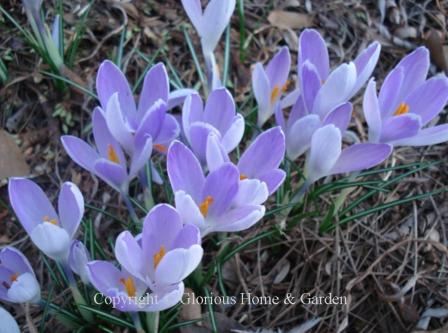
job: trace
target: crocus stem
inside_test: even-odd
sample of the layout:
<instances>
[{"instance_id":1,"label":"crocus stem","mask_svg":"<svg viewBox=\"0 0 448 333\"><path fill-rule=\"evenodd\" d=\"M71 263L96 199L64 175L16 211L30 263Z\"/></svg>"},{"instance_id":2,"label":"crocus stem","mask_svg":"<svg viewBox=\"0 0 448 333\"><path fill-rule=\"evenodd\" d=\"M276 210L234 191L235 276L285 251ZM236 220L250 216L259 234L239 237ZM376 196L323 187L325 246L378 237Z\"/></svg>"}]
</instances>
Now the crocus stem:
<instances>
[{"instance_id":1,"label":"crocus stem","mask_svg":"<svg viewBox=\"0 0 448 333\"><path fill-rule=\"evenodd\" d=\"M87 303L78 288L77 285L75 278L70 268L68 263L65 261L61 261L63 262L60 262L62 268L67 278L69 285L69 287L71 291L76 304L77 305L81 315L87 322L93 322L94 320L93 316L91 312L83 308L79 305L85 305L86 307Z\"/></svg>"},{"instance_id":2,"label":"crocus stem","mask_svg":"<svg viewBox=\"0 0 448 333\"><path fill-rule=\"evenodd\" d=\"M135 210L127 194L126 194L122 192L121 195L121 197L127 208L131 218L134 224L138 224L139 222L139 220Z\"/></svg>"},{"instance_id":3,"label":"crocus stem","mask_svg":"<svg viewBox=\"0 0 448 333\"><path fill-rule=\"evenodd\" d=\"M145 169L146 173L147 185L144 189L144 197L145 207L148 211L154 206L154 202L152 190L152 171L150 161L150 163L147 164Z\"/></svg>"},{"instance_id":4,"label":"crocus stem","mask_svg":"<svg viewBox=\"0 0 448 333\"><path fill-rule=\"evenodd\" d=\"M145 333L145 330L143 329L139 314L138 312L131 312L131 316L134 323L135 328L138 333Z\"/></svg>"},{"instance_id":5,"label":"crocus stem","mask_svg":"<svg viewBox=\"0 0 448 333\"><path fill-rule=\"evenodd\" d=\"M147 325L149 330L148 333L158 333L159 327L159 312L147 312Z\"/></svg>"}]
</instances>

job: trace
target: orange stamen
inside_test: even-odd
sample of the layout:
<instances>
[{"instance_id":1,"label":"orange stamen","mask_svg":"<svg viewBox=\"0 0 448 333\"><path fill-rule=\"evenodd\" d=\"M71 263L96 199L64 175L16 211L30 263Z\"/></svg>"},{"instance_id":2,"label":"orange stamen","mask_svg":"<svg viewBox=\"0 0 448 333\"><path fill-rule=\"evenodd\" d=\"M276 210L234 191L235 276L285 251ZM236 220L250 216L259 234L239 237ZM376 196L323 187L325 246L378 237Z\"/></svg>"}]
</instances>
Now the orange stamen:
<instances>
[{"instance_id":1,"label":"orange stamen","mask_svg":"<svg viewBox=\"0 0 448 333\"><path fill-rule=\"evenodd\" d=\"M127 293L129 297L135 297L136 293L136 288L133 280L132 277L128 277L127 279L122 278L119 280L123 285L125 287L126 293Z\"/></svg>"},{"instance_id":2,"label":"orange stamen","mask_svg":"<svg viewBox=\"0 0 448 333\"><path fill-rule=\"evenodd\" d=\"M16 273L10 276L10 278L11 282L15 282L17 281L20 274L18 273Z\"/></svg>"},{"instance_id":3,"label":"orange stamen","mask_svg":"<svg viewBox=\"0 0 448 333\"><path fill-rule=\"evenodd\" d=\"M240 180L243 180L248 179L248 176L244 175L245 174L240 174Z\"/></svg>"},{"instance_id":4,"label":"orange stamen","mask_svg":"<svg viewBox=\"0 0 448 333\"><path fill-rule=\"evenodd\" d=\"M168 149L167 148L165 145L159 144L154 144L153 146L155 150L161 153L166 153Z\"/></svg>"},{"instance_id":5,"label":"orange stamen","mask_svg":"<svg viewBox=\"0 0 448 333\"><path fill-rule=\"evenodd\" d=\"M164 246L162 245L157 253L155 253L153 257L154 269L157 268L157 267L162 259L165 255L166 254L166 250Z\"/></svg>"},{"instance_id":6,"label":"orange stamen","mask_svg":"<svg viewBox=\"0 0 448 333\"><path fill-rule=\"evenodd\" d=\"M43 221L46 222L56 225L58 224L58 223L57 219L50 219L48 215L46 215L43 217Z\"/></svg>"},{"instance_id":7,"label":"orange stamen","mask_svg":"<svg viewBox=\"0 0 448 333\"><path fill-rule=\"evenodd\" d=\"M394 115L397 116L401 115L406 114L409 112L410 108L408 104L404 103L400 103L396 110L395 109Z\"/></svg>"},{"instance_id":8,"label":"orange stamen","mask_svg":"<svg viewBox=\"0 0 448 333\"><path fill-rule=\"evenodd\" d=\"M111 144L108 144L107 150L108 158L111 161L118 164L119 163L120 163L118 156L115 150Z\"/></svg>"},{"instance_id":9,"label":"orange stamen","mask_svg":"<svg viewBox=\"0 0 448 333\"><path fill-rule=\"evenodd\" d=\"M208 214L209 207L213 202L214 200L212 196L207 196L204 200L199 206L200 211L205 218Z\"/></svg>"},{"instance_id":10,"label":"orange stamen","mask_svg":"<svg viewBox=\"0 0 448 333\"><path fill-rule=\"evenodd\" d=\"M272 89L270 99L271 103L277 102L276 101L280 96L280 91L281 93L279 86L277 85Z\"/></svg>"}]
</instances>

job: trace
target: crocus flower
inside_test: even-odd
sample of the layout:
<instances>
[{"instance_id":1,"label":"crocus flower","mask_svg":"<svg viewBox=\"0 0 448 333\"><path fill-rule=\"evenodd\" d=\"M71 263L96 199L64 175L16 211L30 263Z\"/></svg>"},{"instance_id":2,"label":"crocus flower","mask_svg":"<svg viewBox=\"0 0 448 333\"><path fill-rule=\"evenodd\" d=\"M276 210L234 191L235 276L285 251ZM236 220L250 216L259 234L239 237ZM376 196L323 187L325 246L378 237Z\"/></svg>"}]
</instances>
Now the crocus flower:
<instances>
[{"instance_id":1,"label":"crocus flower","mask_svg":"<svg viewBox=\"0 0 448 333\"><path fill-rule=\"evenodd\" d=\"M236 0L228 0L224 1L220 0L210 0L205 10L203 12L200 0L182 0L182 4L188 16L200 37L202 49L207 68L210 86L213 90L221 86L218 70L213 52L217 45L222 34L229 23L236 4Z\"/></svg>"},{"instance_id":2,"label":"crocus flower","mask_svg":"<svg viewBox=\"0 0 448 333\"><path fill-rule=\"evenodd\" d=\"M193 225L183 225L179 214L172 206L165 204L159 204L150 211L144 221L142 234L138 237L134 237L127 231L122 232L117 238L115 246L115 255L122 268L121 272L111 264L106 262L96 261L88 264L91 276L91 281L96 288L107 295L114 296L122 295L129 301L126 307L117 308L122 311L159 311L175 305L181 299L184 288L183 281L198 265L201 260L203 252L199 230ZM146 295L148 287L150 292Z\"/></svg>"},{"instance_id":3,"label":"crocus flower","mask_svg":"<svg viewBox=\"0 0 448 333\"><path fill-rule=\"evenodd\" d=\"M257 122L259 127L262 127L265 122L274 114L275 107L282 95L288 89L288 80L287 82L291 64L291 59L288 47L282 47L266 66L265 69L261 63L257 63L252 73L252 84L254 95L258 105L258 118Z\"/></svg>"},{"instance_id":4,"label":"crocus flower","mask_svg":"<svg viewBox=\"0 0 448 333\"><path fill-rule=\"evenodd\" d=\"M244 119L241 115L236 113L235 104L231 94L224 88L213 90L208 98L205 108L199 95L195 94L188 96L184 104L182 112L182 123L184 134L191 147L201 161L205 161L206 144L209 133L213 132L218 136L226 152L229 153L235 149L243 137L245 124Z\"/></svg>"},{"instance_id":5,"label":"crocus flower","mask_svg":"<svg viewBox=\"0 0 448 333\"><path fill-rule=\"evenodd\" d=\"M265 206L255 202L252 196L241 195L239 188L240 174L238 168L231 163L225 163L205 176L201 168L200 162L192 152L182 143L174 141L168 150L167 166L168 174L175 197L176 208L182 217L184 223L196 225L201 231L202 237L211 232L224 231L240 231L248 228L260 220L264 214Z\"/></svg>"},{"instance_id":6,"label":"crocus flower","mask_svg":"<svg viewBox=\"0 0 448 333\"><path fill-rule=\"evenodd\" d=\"M331 124L322 127L316 130L312 137L310 151L306 161L305 174L308 184L312 183L323 177L336 174L347 173L367 169L376 166L385 160L390 154L392 150L391 146L387 144L363 143L355 144L343 149L341 142L342 138L341 131L335 126Z\"/></svg>"},{"instance_id":7,"label":"crocus flower","mask_svg":"<svg viewBox=\"0 0 448 333\"><path fill-rule=\"evenodd\" d=\"M0 252L0 299L5 301L19 303L28 303L26 302L37 303L40 299L40 288L35 276L34 272L28 260L20 251L13 247L5 247Z\"/></svg>"},{"instance_id":8,"label":"crocus flower","mask_svg":"<svg viewBox=\"0 0 448 333\"><path fill-rule=\"evenodd\" d=\"M374 42L358 55L353 62L341 64L330 73L329 58L328 51L325 42L320 34L316 30L310 29L305 29L301 34L299 40L298 74L302 98L308 114L314 114L319 115L322 119L332 110L339 105L346 102L357 93L369 78L378 60L381 46L378 42Z\"/></svg>"},{"instance_id":9,"label":"crocus flower","mask_svg":"<svg viewBox=\"0 0 448 333\"><path fill-rule=\"evenodd\" d=\"M279 168L285 154L285 137L280 127L275 127L261 133L256 138L243 153L236 165L240 175L240 188L246 180L256 179L263 182L267 185L269 195L273 194L283 182L286 176L285 172ZM227 155L213 133L208 140L206 157L209 170L213 171L217 169L225 163L230 161Z\"/></svg>"},{"instance_id":10,"label":"crocus flower","mask_svg":"<svg viewBox=\"0 0 448 333\"><path fill-rule=\"evenodd\" d=\"M0 320L1 324L0 329L0 333L20 333L20 329L16 321L12 315L2 307L0 307Z\"/></svg>"},{"instance_id":11,"label":"crocus flower","mask_svg":"<svg viewBox=\"0 0 448 333\"><path fill-rule=\"evenodd\" d=\"M93 134L97 149L93 149L88 143L76 137L68 135L62 136L61 140L64 147L69 156L79 165L90 172L96 175L118 191L127 194L129 183L146 164L149 160L151 155L153 144L151 136L145 136L143 135L134 137L135 150L131 159L128 171L125 155L120 145L110 132L101 109L98 106L94 111L92 118ZM108 108L113 108L117 107L118 95L116 92L109 101Z\"/></svg>"},{"instance_id":12,"label":"crocus flower","mask_svg":"<svg viewBox=\"0 0 448 333\"><path fill-rule=\"evenodd\" d=\"M22 225L36 246L49 257L55 260L62 261L66 261L68 257L71 241L78 228L84 212L84 200L81 193L75 184L68 182L63 184L59 193L58 202L58 209L59 213L58 215L47 197L40 187L30 180L22 178L11 178L9 181L9 196L12 207Z\"/></svg>"},{"instance_id":13,"label":"crocus flower","mask_svg":"<svg viewBox=\"0 0 448 333\"><path fill-rule=\"evenodd\" d=\"M428 50L424 47L420 47L404 58L397 65L387 76L381 88L379 95L377 97L375 81L370 80L364 96L363 107L364 114L369 127L369 141L374 142L390 143L395 146L422 146L440 143L448 140L448 124L431 126L430 122L442 111L448 100L448 79L443 75L439 75L427 80L426 79L430 63Z\"/></svg>"},{"instance_id":14,"label":"crocus flower","mask_svg":"<svg viewBox=\"0 0 448 333\"><path fill-rule=\"evenodd\" d=\"M84 284L88 284L90 282L88 274L87 265L88 262L91 261L90 253L82 242L75 239L72 243L70 248L69 259L68 259L71 270L81 277L81 279Z\"/></svg>"}]
</instances>

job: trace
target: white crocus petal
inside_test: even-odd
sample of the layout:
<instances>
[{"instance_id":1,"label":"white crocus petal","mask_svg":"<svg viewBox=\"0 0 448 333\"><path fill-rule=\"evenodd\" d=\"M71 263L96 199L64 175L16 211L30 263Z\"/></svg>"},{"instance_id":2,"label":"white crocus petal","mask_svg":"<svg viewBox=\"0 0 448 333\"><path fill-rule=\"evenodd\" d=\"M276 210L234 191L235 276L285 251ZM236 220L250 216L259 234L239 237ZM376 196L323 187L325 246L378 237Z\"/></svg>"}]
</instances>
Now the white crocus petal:
<instances>
[{"instance_id":1,"label":"white crocus petal","mask_svg":"<svg viewBox=\"0 0 448 333\"><path fill-rule=\"evenodd\" d=\"M256 179L245 179L240 181L238 191L233 203L237 206L248 205L261 205L267 200L269 193L266 183L260 181Z\"/></svg>"},{"instance_id":2,"label":"white crocus petal","mask_svg":"<svg viewBox=\"0 0 448 333\"><path fill-rule=\"evenodd\" d=\"M241 140L244 134L245 125L245 121L243 115L237 114L234 119L232 124L223 136L221 140L221 143L228 154L232 151L237 147Z\"/></svg>"},{"instance_id":3,"label":"white crocus petal","mask_svg":"<svg viewBox=\"0 0 448 333\"><path fill-rule=\"evenodd\" d=\"M321 121L319 116L314 114L310 114L296 121L288 130L286 137L286 149L288 157L292 160L295 160L309 149L311 142L311 138L313 134L321 125Z\"/></svg>"},{"instance_id":4,"label":"white crocus petal","mask_svg":"<svg viewBox=\"0 0 448 333\"><path fill-rule=\"evenodd\" d=\"M11 286L7 291L7 296L11 301L19 303L37 303L40 299L40 287L35 277L32 273L28 272L22 274L17 277L16 281L12 282Z\"/></svg>"},{"instance_id":5,"label":"white crocus petal","mask_svg":"<svg viewBox=\"0 0 448 333\"><path fill-rule=\"evenodd\" d=\"M37 247L49 257L55 260L67 260L70 244L70 238L67 232L62 228L58 226L48 222L43 222L37 226L33 229L30 235L31 239Z\"/></svg>"},{"instance_id":6,"label":"white crocus petal","mask_svg":"<svg viewBox=\"0 0 448 333\"><path fill-rule=\"evenodd\" d=\"M199 208L190 195L189 195L184 191L177 191L175 194L175 203L176 209L181 216L184 224L192 224L196 226L200 229L205 229L205 222L204 218L199 209Z\"/></svg>"},{"instance_id":7,"label":"white crocus petal","mask_svg":"<svg viewBox=\"0 0 448 333\"><path fill-rule=\"evenodd\" d=\"M20 333L20 330L18 325L16 321L12 315L7 311L4 308L0 307L0 324L1 322L0 329L0 333Z\"/></svg>"}]
</instances>

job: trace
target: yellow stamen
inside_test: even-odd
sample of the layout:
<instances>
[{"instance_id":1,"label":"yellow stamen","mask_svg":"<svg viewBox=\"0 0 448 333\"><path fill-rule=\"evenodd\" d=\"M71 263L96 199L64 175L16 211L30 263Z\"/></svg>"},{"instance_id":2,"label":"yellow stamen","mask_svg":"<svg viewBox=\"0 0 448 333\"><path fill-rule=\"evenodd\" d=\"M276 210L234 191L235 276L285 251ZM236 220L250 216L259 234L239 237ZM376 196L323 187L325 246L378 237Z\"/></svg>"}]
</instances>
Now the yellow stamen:
<instances>
[{"instance_id":1,"label":"yellow stamen","mask_svg":"<svg viewBox=\"0 0 448 333\"><path fill-rule=\"evenodd\" d=\"M288 89L288 87L290 84L290 80L287 80L285 84L283 85L281 90L285 93Z\"/></svg>"},{"instance_id":2,"label":"yellow stamen","mask_svg":"<svg viewBox=\"0 0 448 333\"><path fill-rule=\"evenodd\" d=\"M394 115L397 116L405 114L409 112L410 108L408 104L404 103L400 103L396 110L395 109Z\"/></svg>"},{"instance_id":3,"label":"yellow stamen","mask_svg":"<svg viewBox=\"0 0 448 333\"><path fill-rule=\"evenodd\" d=\"M168 149L167 148L165 145L159 144L154 144L153 146L155 150L156 150L161 153L166 153Z\"/></svg>"},{"instance_id":4,"label":"yellow stamen","mask_svg":"<svg viewBox=\"0 0 448 333\"><path fill-rule=\"evenodd\" d=\"M248 179L248 176L244 175L245 174L240 174L240 180L243 180Z\"/></svg>"},{"instance_id":5,"label":"yellow stamen","mask_svg":"<svg viewBox=\"0 0 448 333\"><path fill-rule=\"evenodd\" d=\"M166 254L166 250L164 246L162 245L157 253L155 253L153 257L154 269L157 268L157 267L162 259L165 255Z\"/></svg>"},{"instance_id":6,"label":"yellow stamen","mask_svg":"<svg viewBox=\"0 0 448 333\"><path fill-rule=\"evenodd\" d=\"M17 281L20 274L18 273L16 273L10 276L10 278L11 282L15 282Z\"/></svg>"},{"instance_id":7,"label":"yellow stamen","mask_svg":"<svg viewBox=\"0 0 448 333\"><path fill-rule=\"evenodd\" d=\"M127 293L129 297L135 297L136 293L136 290L134 282L131 276L126 279L122 278L119 280L123 285L125 287L126 293Z\"/></svg>"},{"instance_id":8,"label":"yellow stamen","mask_svg":"<svg viewBox=\"0 0 448 333\"><path fill-rule=\"evenodd\" d=\"M111 161L118 164L119 163L120 163L118 156L115 150L111 144L108 144L107 150L108 158Z\"/></svg>"},{"instance_id":9,"label":"yellow stamen","mask_svg":"<svg viewBox=\"0 0 448 333\"><path fill-rule=\"evenodd\" d=\"M204 200L199 206L200 211L205 218L208 214L209 207L213 202L214 200L212 196L207 196Z\"/></svg>"},{"instance_id":10,"label":"yellow stamen","mask_svg":"<svg viewBox=\"0 0 448 333\"><path fill-rule=\"evenodd\" d=\"M280 96L280 91L281 93L279 86L277 85L272 89L270 99L271 103L277 102L276 101Z\"/></svg>"},{"instance_id":11,"label":"yellow stamen","mask_svg":"<svg viewBox=\"0 0 448 333\"><path fill-rule=\"evenodd\" d=\"M48 215L46 215L43 217L43 221L46 222L56 225L58 224L58 223L57 219L50 219Z\"/></svg>"}]
</instances>

